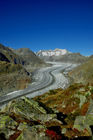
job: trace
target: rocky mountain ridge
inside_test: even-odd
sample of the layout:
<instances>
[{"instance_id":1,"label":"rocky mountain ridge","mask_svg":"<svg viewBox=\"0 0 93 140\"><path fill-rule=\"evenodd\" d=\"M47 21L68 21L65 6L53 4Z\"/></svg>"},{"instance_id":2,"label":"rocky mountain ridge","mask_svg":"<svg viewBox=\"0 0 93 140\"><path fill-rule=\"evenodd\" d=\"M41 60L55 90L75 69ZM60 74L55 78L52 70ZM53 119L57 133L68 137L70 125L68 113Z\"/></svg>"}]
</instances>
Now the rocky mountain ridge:
<instances>
[{"instance_id":1,"label":"rocky mountain ridge","mask_svg":"<svg viewBox=\"0 0 93 140\"><path fill-rule=\"evenodd\" d=\"M21 48L17 50L13 50L13 52L17 54L18 56L22 57L23 60L26 61L26 65L40 66L46 65L44 61L40 59L37 55L28 48Z\"/></svg>"},{"instance_id":2,"label":"rocky mountain ridge","mask_svg":"<svg viewBox=\"0 0 93 140\"><path fill-rule=\"evenodd\" d=\"M24 65L25 63L25 62L22 58L17 55L9 48L4 46L5 45L0 44L0 53L4 55L1 57L0 56L0 60L1 62L4 57L5 56L10 63L19 64L20 64Z\"/></svg>"}]
</instances>

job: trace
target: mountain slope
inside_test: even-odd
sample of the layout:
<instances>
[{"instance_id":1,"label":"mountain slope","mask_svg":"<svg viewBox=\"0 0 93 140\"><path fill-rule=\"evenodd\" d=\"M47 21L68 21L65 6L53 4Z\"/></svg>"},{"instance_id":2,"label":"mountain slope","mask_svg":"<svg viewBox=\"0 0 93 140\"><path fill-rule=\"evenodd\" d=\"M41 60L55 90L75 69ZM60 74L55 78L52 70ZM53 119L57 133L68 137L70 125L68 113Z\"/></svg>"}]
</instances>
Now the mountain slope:
<instances>
[{"instance_id":1,"label":"mountain slope","mask_svg":"<svg viewBox=\"0 0 93 140\"><path fill-rule=\"evenodd\" d=\"M8 63L4 61L0 61L0 96L13 91L23 89L27 87L28 83L32 82L31 81L31 78L29 74L22 66L23 65L18 64Z\"/></svg>"},{"instance_id":2,"label":"mountain slope","mask_svg":"<svg viewBox=\"0 0 93 140\"><path fill-rule=\"evenodd\" d=\"M93 83L93 59L91 56L88 61L85 63L74 69L74 70L69 73L69 76L73 78L75 82L79 82L88 83Z\"/></svg>"},{"instance_id":3,"label":"mountain slope","mask_svg":"<svg viewBox=\"0 0 93 140\"><path fill-rule=\"evenodd\" d=\"M28 48L21 48L17 50L14 50L15 53L23 58L26 62L26 64L28 64L29 66L29 64L34 66L38 66L45 65L45 62L42 60L37 56L35 56L37 55Z\"/></svg>"},{"instance_id":4,"label":"mountain slope","mask_svg":"<svg viewBox=\"0 0 93 140\"><path fill-rule=\"evenodd\" d=\"M9 48L4 46L5 45L0 44L0 53L2 53L9 61L10 62L16 64L20 64L24 65L25 61L20 57L13 52L12 49ZM2 60L2 58L0 57L1 62Z\"/></svg>"},{"instance_id":5,"label":"mountain slope","mask_svg":"<svg viewBox=\"0 0 93 140\"><path fill-rule=\"evenodd\" d=\"M24 61L22 57L20 57L16 54L9 48L4 46L1 43L0 45L0 96L12 91L13 91L26 88L28 84L29 83L31 82L31 78L29 72L27 72L27 71L24 67L23 69L23 65L24 65L26 61Z\"/></svg>"},{"instance_id":6,"label":"mountain slope","mask_svg":"<svg viewBox=\"0 0 93 140\"><path fill-rule=\"evenodd\" d=\"M83 56L79 53L69 53L71 54L67 54L61 57L60 60L61 62L65 62L78 63L82 63L86 62L88 58L84 56Z\"/></svg>"}]
</instances>

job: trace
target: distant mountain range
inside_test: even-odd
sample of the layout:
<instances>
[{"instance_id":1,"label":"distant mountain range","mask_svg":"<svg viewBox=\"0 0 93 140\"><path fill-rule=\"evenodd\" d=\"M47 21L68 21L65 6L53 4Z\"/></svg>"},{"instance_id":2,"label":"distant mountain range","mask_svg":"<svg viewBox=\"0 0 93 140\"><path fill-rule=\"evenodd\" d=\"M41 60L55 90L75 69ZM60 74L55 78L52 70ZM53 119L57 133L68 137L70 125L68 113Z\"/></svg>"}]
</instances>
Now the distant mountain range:
<instances>
[{"instance_id":1,"label":"distant mountain range","mask_svg":"<svg viewBox=\"0 0 93 140\"><path fill-rule=\"evenodd\" d=\"M84 63L88 58L84 56L83 56L79 53L72 53L70 52L65 49L57 49L53 50L41 50L35 54L38 56L42 59L46 61L57 61L64 62L79 63Z\"/></svg>"},{"instance_id":2,"label":"distant mountain range","mask_svg":"<svg viewBox=\"0 0 93 140\"><path fill-rule=\"evenodd\" d=\"M37 56L50 56L48 57L53 56L57 56L64 55L69 53L71 52L69 52L65 49L57 49L53 50L41 50L35 54L39 55Z\"/></svg>"}]
</instances>

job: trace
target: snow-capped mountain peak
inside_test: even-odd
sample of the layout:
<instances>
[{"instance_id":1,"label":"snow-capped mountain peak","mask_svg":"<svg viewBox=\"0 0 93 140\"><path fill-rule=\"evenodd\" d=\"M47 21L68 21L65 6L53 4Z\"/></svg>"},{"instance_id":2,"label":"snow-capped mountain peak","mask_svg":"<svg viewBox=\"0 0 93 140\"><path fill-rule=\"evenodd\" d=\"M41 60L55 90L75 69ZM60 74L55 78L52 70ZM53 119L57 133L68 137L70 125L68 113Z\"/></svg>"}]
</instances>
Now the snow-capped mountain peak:
<instances>
[{"instance_id":1,"label":"snow-capped mountain peak","mask_svg":"<svg viewBox=\"0 0 93 140\"><path fill-rule=\"evenodd\" d=\"M68 53L70 53L65 49L57 49L53 50L41 50L38 52L37 53L38 56L57 56L64 55Z\"/></svg>"}]
</instances>

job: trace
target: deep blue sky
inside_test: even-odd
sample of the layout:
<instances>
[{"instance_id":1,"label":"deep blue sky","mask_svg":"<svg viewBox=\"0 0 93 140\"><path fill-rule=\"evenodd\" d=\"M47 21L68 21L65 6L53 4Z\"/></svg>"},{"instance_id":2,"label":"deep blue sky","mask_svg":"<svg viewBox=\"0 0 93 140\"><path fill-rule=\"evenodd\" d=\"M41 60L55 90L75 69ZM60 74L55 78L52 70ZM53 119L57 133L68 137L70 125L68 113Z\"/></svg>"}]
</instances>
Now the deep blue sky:
<instances>
[{"instance_id":1,"label":"deep blue sky","mask_svg":"<svg viewBox=\"0 0 93 140\"><path fill-rule=\"evenodd\" d=\"M9 46L15 49L23 47L27 47L34 51L37 51L41 49L45 50L59 48L64 49L64 48L70 51L75 52L80 52L80 53L85 55L89 55L93 54L93 0L0 0L0 43L5 44L3 45Z\"/></svg>"}]
</instances>

